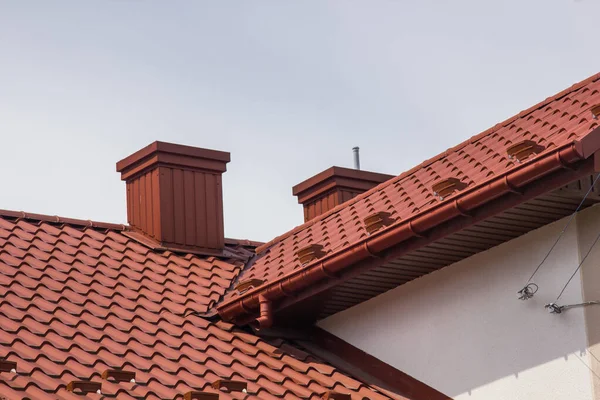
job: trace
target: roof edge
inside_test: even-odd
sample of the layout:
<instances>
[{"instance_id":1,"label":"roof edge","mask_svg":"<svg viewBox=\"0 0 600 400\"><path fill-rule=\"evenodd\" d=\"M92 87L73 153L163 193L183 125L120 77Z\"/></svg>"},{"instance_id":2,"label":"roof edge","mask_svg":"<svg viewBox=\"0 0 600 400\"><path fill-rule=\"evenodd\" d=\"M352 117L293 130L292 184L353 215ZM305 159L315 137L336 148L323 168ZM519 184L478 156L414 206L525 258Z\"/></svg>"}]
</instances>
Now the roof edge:
<instances>
[{"instance_id":1,"label":"roof edge","mask_svg":"<svg viewBox=\"0 0 600 400\"><path fill-rule=\"evenodd\" d=\"M321 358L325 359L342 370L348 369L341 365L340 360L353 368L347 372L357 375L358 371L380 381L385 390L412 400L451 400L451 398L419 380L356 347L337 336L319 327L315 326L309 330L310 342L295 340ZM338 360L332 360L332 356Z\"/></svg>"},{"instance_id":2,"label":"roof edge","mask_svg":"<svg viewBox=\"0 0 600 400\"><path fill-rule=\"evenodd\" d=\"M58 224L65 224L75 226L87 227L120 231L128 231L132 229L129 225L89 220L77 219L43 214L31 213L20 211L0 209L0 217L4 217L36 221L40 221ZM225 238L225 245L234 245L255 248L264 244L264 242L254 241L247 239Z\"/></svg>"},{"instance_id":3,"label":"roof edge","mask_svg":"<svg viewBox=\"0 0 600 400\"><path fill-rule=\"evenodd\" d=\"M40 221L58 224L64 224L85 227L124 231L128 229L128 225L113 223L101 222L90 220L86 220L70 218L41 214L31 213L27 213L23 211L13 211L0 209L0 217L6 217L19 219Z\"/></svg>"},{"instance_id":4,"label":"roof edge","mask_svg":"<svg viewBox=\"0 0 600 400\"><path fill-rule=\"evenodd\" d=\"M224 320L235 320L238 316L254 313L259 305L259 296L272 301L287 297L325 278L334 276L349 266L370 258L377 257L385 251L411 238L420 237L425 232L461 215L468 215L470 211L482 206L508 193L519 192L520 188L557 170L572 168L573 164L586 159L585 155L591 155L600 150L600 128L595 128L588 136L599 136L593 140L575 141L561 146L513 169L466 190L451 198L438 203L406 220L401 220L336 252L331 253L301 268L295 270L273 281L269 282L238 297L223 303L216 308Z\"/></svg>"}]
</instances>

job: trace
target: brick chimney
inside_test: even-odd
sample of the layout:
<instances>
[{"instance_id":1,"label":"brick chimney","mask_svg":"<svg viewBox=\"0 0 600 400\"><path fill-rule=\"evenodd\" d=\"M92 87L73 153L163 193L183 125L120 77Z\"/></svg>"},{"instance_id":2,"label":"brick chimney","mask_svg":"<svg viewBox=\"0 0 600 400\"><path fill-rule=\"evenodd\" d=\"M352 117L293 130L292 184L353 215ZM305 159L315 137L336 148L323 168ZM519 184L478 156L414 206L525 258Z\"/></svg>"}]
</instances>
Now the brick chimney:
<instances>
[{"instance_id":1,"label":"brick chimney","mask_svg":"<svg viewBox=\"0 0 600 400\"><path fill-rule=\"evenodd\" d=\"M304 208L304 220L306 222L324 213L366 191L394 177L393 175L382 174L355 169L351 169L334 166L300 183L292 188L293 195L297 196L299 204L302 204Z\"/></svg>"},{"instance_id":2,"label":"brick chimney","mask_svg":"<svg viewBox=\"0 0 600 400\"><path fill-rule=\"evenodd\" d=\"M116 168L126 183L127 197L127 214L128 222L136 231L153 240L161 247L180 250L192 251L205 254L220 254L224 246L224 235L222 189L222 173L226 171L226 165L230 160L230 153L156 141L117 163Z\"/></svg>"}]
</instances>

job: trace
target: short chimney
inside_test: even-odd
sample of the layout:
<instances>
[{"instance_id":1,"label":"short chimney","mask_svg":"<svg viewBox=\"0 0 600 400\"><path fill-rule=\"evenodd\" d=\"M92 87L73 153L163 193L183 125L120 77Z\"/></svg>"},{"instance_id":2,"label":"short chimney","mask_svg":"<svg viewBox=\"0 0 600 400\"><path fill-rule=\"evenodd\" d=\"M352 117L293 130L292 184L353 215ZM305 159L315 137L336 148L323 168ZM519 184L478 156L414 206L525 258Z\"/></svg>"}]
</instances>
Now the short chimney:
<instances>
[{"instance_id":1,"label":"short chimney","mask_svg":"<svg viewBox=\"0 0 600 400\"><path fill-rule=\"evenodd\" d=\"M395 176L355 169L351 169L334 166L304 181L293 187L292 191L294 195L298 197L298 202L304 206L304 220L306 222L324 213L362 193L367 191L381 183L393 178Z\"/></svg>"},{"instance_id":2,"label":"short chimney","mask_svg":"<svg viewBox=\"0 0 600 400\"><path fill-rule=\"evenodd\" d=\"M224 246L224 234L222 188L222 173L226 171L226 165L230 160L230 153L156 141L117 163L117 172L121 172L121 180L126 181L128 223L137 231L157 242L159 246L172 249L190 251L206 254L220 254Z\"/></svg>"}]
</instances>

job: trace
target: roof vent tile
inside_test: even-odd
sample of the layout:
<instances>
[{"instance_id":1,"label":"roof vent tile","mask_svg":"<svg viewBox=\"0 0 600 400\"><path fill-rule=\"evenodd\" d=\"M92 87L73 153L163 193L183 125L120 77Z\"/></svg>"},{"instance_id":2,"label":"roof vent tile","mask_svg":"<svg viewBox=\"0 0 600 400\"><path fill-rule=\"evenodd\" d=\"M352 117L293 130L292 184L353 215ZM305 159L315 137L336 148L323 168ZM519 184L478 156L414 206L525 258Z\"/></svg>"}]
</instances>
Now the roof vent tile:
<instances>
[{"instance_id":1,"label":"roof vent tile","mask_svg":"<svg viewBox=\"0 0 600 400\"><path fill-rule=\"evenodd\" d=\"M368 234L372 234L382 228L389 225L395 221L391 217L391 213L380 211L371 214L365 217L363 221Z\"/></svg>"},{"instance_id":2,"label":"roof vent tile","mask_svg":"<svg viewBox=\"0 0 600 400\"><path fill-rule=\"evenodd\" d=\"M468 185L455 178L447 178L432 185L432 189L435 195L440 197L440 201L457 191L464 189Z\"/></svg>"},{"instance_id":3,"label":"roof vent tile","mask_svg":"<svg viewBox=\"0 0 600 400\"><path fill-rule=\"evenodd\" d=\"M216 393L207 392L201 391L190 391L184 394L184 400L217 400L220 396Z\"/></svg>"},{"instance_id":4,"label":"roof vent tile","mask_svg":"<svg viewBox=\"0 0 600 400\"><path fill-rule=\"evenodd\" d=\"M591 109L592 114L594 119L598 119L600 116L600 104L594 105Z\"/></svg>"},{"instance_id":5,"label":"roof vent tile","mask_svg":"<svg viewBox=\"0 0 600 400\"><path fill-rule=\"evenodd\" d=\"M101 393L101 382L96 382L81 380L79 381L72 381L68 383L67 387L67 391L84 394L91 393Z\"/></svg>"},{"instance_id":6,"label":"roof vent tile","mask_svg":"<svg viewBox=\"0 0 600 400\"><path fill-rule=\"evenodd\" d=\"M296 254L301 264L303 265L307 264L312 261L320 258L325 254L323 250L323 246L318 244L312 244L299 249Z\"/></svg>"},{"instance_id":7,"label":"roof vent tile","mask_svg":"<svg viewBox=\"0 0 600 400\"><path fill-rule=\"evenodd\" d=\"M349 394L345 394L338 392L332 391L328 391L322 394L322 399L329 400L351 400L351 395Z\"/></svg>"},{"instance_id":8,"label":"roof vent tile","mask_svg":"<svg viewBox=\"0 0 600 400\"><path fill-rule=\"evenodd\" d=\"M213 382L211 386L215 389L225 389L231 392L245 392L247 389L247 383L242 381L226 380L221 379Z\"/></svg>"},{"instance_id":9,"label":"roof vent tile","mask_svg":"<svg viewBox=\"0 0 600 400\"><path fill-rule=\"evenodd\" d=\"M235 290L240 294L241 294L253 288L255 288L263 284L264 282L265 281L259 279L253 278L254 279L249 279L241 282L237 285L235 286Z\"/></svg>"},{"instance_id":10,"label":"roof vent tile","mask_svg":"<svg viewBox=\"0 0 600 400\"><path fill-rule=\"evenodd\" d=\"M4 360L0 360L0 372L12 372L16 371L17 363L13 361Z\"/></svg>"},{"instance_id":11,"label":"roof vent tile","mask_svg":"<svg viewBox=\"0 0 600 400\"><path fill-rule=\"evenodd\" d=\"M507 148L507 154L510 159L516 159L519 163L533 154L537 154L544 150L544 146L542 146L531 140L523 140Z\"/></svg>"},{"instance_id":12,"label":"roof vent tile","mask_svg":"<svg viewBox=\"0 0 600 400\"><path fill-rule=\"evenodd\" d=\"M106 380L112 379L117 382L135 382L135 378L136 374L132 371L125 371L121 369L106 369L102 374L102 378Z\"/></svg>"}]
</instances>

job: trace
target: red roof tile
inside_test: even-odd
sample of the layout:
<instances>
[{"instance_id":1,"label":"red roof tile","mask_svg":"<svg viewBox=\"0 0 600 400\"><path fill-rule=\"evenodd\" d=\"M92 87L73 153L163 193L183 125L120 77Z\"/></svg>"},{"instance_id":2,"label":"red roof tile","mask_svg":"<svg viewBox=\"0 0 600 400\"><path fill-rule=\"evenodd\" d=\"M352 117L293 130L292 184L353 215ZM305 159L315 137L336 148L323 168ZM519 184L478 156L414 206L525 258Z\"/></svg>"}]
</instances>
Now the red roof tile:
<instances>
[{"instance_id":1,"label":"red roof tile","mask_svg":"<svg viewBox=\"0 0 600 400\"><path fill-rule=\"evenodd\" d=\"M217 392L210 385L219 378L247 382L247 392L220 392L222 399L275 398L304 399L319 398L321 393L332 390L351 394L354 399L389 399L387 394L348 376L329 365L281 340L271 343L226 323L210 321L196 313L205 313L221 298L250 256L256 243L228 240L227 248L232 257L225 259L151 250L133 240L118 226L36 216L0 211L0 323L0 358L17 362L17 373L0 372L0 393L8 398L53 399L97 398L97 394L91 393L85 397L67 391L68 382L81 380L100 383L103 398L136 399L182 399L184 393L194 390ZM135 372L135 383L102 380L101 374L112 367Z\"/></svg>"},{"instance_id":2,"label":"red roof tile","mask_svg":"<svg viewBox=\"0 0 600 400\"><path fill-rule=\"evenodd\" d=\"M444 200L435 195L432 185L447 178L455 178L470 188L482 186L492 179L526 163L534 163L537 158L535 154L521 163L507 154L507 148L524 140L531 140L544 148L538 155L545 154L561 146L586 136L600 124L594 119L590 108L600 103L600 74L597 74L530 108L399 175L276 238L257 249L258 257L238 278L239 283L254 278L269 282L278 280L302 267L297 254L298 250L312 244L320 244L325 255L339 252L368 236L363 222L365 217L380 211L388 212L394 221L401 223L418 215L424 214ZM226 295L226 301L237 296L235 290Z\"/></svg>"}]
</instances>

